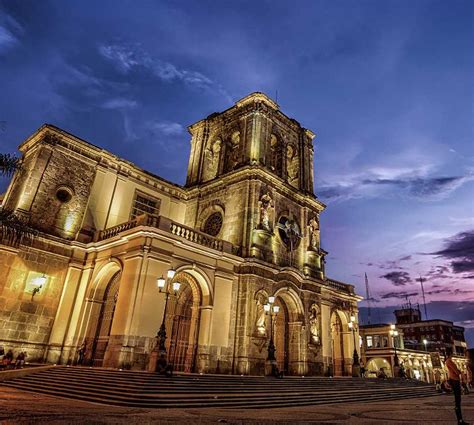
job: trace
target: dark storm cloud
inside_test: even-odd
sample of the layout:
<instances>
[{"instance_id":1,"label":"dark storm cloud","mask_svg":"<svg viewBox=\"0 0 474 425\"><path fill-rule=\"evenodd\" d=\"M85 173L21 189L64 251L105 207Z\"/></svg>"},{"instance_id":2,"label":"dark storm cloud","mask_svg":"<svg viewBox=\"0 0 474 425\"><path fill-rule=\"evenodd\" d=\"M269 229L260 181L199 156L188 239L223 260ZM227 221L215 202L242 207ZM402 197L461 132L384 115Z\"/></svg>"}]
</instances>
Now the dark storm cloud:
<instances>
[{"instance_id":1,"label":"dark storm cloud","mask_svg":"<svg viewBox=\"0 0 474 425\"><path fill-rule=\"evenodd\" d=\"M407 283L411 283L411 279L409 274L408 272L400 271L393 271L379 277L390 281L394 286L405 286Z\"/></svg>"},{"instance_id":2,"label":"dark storm cloud","mask_svg":"<svg viewBox=\"0 0 474 425\"><path fill-rule=\"evenodd\" d=\"M345 185L325 186L318 190L318 193L322 199L329 200L337 200L341 201L356 198L360 198L380 196L386 192L390 192L394 190L400 195L410 198L416 198L421 200L436 201L444 198L467 182L474 179L472 173L465 176L439 177L409 177L389 179L377 178L360 178L360 176L355 177L351 182Z\"/></svg>"},{"instance_id":3,"label":"dark storm cloud","mask_svg":"<svg viewBox=\"0 0 474 425\"><path fill-rule=\"evenodd\" d=\"M419 293L417 292L389 292L381 295L381 299L392 299L390 298L404 299L412 297L419 295Z\"/></svg>"},{"instance_id":4,"label":"dark storm cloud","mask_svg":"<svg viewBox=\"0 0 474 425\"><path fill-rule=\"evenodd\" d=\"M474 272L474 230L470 230L468 231L459 233L449 238L444 241L444 249L432 253L430 254L450 260L451 267L454 273Z\"/></svg>"}]
</instances>

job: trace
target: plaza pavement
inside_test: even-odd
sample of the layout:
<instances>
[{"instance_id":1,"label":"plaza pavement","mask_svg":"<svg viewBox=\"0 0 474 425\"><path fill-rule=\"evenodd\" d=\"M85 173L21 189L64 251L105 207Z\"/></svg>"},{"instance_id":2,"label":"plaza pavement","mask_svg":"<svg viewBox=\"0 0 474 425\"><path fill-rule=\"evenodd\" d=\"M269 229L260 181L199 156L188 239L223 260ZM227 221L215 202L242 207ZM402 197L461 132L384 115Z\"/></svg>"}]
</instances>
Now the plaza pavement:
<instances>
[{"instance_id":1,"label":"plaza pavement","mask_svg":"<svg viewBox=\"0 0 474 425\"><path fill-rule=\"evenodd\" d=\"M452 395L443 395L425 398L368 403L351 403L276 409L154 409L145 409L114 407L49 396L0 386L0 425L21 424L220 424L341 424L441 424L445 425L456 424L454 413ZM463 397L463 410L465 420L474 424L474 393Z\"/></svg>"}]
</instances>

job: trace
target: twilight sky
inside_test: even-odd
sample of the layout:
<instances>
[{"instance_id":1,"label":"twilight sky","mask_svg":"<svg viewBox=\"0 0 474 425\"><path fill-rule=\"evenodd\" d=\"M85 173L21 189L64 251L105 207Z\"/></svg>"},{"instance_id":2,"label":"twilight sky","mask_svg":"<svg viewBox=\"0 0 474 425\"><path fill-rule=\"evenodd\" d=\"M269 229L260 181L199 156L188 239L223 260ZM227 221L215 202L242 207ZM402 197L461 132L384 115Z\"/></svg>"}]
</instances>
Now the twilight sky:
<instances>
[{"instance_id":1,"label":"twilight sky","mask_svg":"<svg viewBox=\"0 0 474 425\"><path fill-rule=\"evenodd\" d=\"M413 302L421 301L418 277L424 275L427 301L436 307L436 316L455 320L474 330L474 235L473 20L474 4L471 0L361 1L198 1L0 1L0 151L14 153L18 144L45 122L52 123L172 181L184 184L190 141L186 126L216 111L222 111L252 91L262 91L274 98L277 91L281 110L315 132L315 192L328 206L321 218L323 247L330 252L327 269L331 277L355 284L359 293L365 295L363 272L368 274L375 305L379 307L396 306L405 301L405 294Z\"/></svg>"}]
</instances>

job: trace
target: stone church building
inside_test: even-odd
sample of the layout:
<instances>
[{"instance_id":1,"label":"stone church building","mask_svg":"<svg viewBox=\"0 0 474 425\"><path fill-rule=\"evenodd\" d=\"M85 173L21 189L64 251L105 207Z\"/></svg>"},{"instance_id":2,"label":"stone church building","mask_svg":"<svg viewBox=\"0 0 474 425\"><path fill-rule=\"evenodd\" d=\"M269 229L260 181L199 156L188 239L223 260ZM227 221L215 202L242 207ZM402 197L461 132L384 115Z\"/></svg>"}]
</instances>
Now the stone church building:
<instances>
[{"instance_id":1,"label":"stone church building","mask_svg":"<svg viewBox=\"0 0 474 425\"><path fill-rule=\"evenodd\" d=\"M0 346L28 352L28 359L73 365L78 359L78 347L86 343L85 363L98 366L148 370L160 324L165 322L167 355L177 371L237 374L264 374L271 329L274 334L277 367L293 375L319 375L331 369L335 375L350 375L355 341L359 341L357 325L350 327L351 316L357 317L358 297L353 286L330 279L325 274L325 252L320 245L319 217L325 206L313 193L313 133L282 113L275 102L262 93L252 93L224 112L213 114L190 126L191 146L186 184L180 187L52 125L44 125L20 145L24 166L14 175L1 205L40 231L28 244L10 244L3 235L0 241ZM171 288L169 297L158 289L157 280L171 269L175 275L166 281ZM277 315L267 313L269 298L280 308ZM171 290L176 282L180 284L177 291Z\"/></svg>"}]
</instances>

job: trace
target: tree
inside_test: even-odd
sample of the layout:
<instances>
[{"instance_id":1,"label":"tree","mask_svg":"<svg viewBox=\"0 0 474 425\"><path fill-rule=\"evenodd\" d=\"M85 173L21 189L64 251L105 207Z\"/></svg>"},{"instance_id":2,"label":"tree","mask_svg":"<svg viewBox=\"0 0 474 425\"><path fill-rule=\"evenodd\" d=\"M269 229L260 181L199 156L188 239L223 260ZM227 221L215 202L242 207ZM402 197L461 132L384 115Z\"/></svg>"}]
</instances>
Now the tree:
<instances>
[{"instance_id":1,"label":"tree","mask_svg":"<svg viewBox=\"0 0 474 425\"><path fill-rule=\"evenodd\" d=\"M13 175L15 171L19 170L21 167L21 160L17 156L10 154L4 154L0 153L0 176L9 177Z\"/></svg>"},{"instance_id":2,"label":"tree","mask_svg":"<svg viewBox=\"0 0 474 425\"><path fill-rule=\"evenodd\" d=\"M17 246L20 244L25 244L31 242L38 234L37 230L31 227L17 216L14 211L2 207L0 210L0 242L9 245ZM16 171L21 169L21 159L11 154L0 154L0 176L11 177Z\"/></svg>"}]
</instances>

